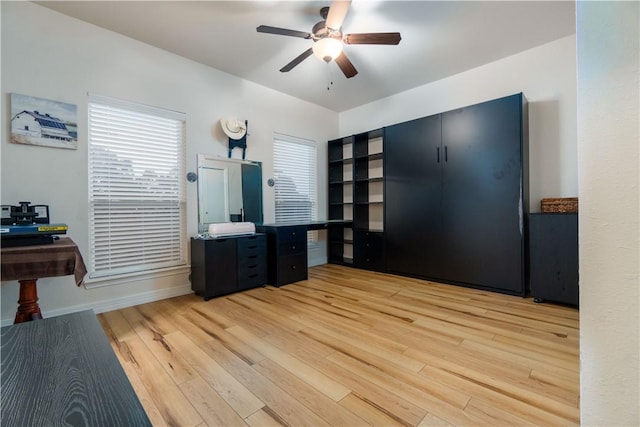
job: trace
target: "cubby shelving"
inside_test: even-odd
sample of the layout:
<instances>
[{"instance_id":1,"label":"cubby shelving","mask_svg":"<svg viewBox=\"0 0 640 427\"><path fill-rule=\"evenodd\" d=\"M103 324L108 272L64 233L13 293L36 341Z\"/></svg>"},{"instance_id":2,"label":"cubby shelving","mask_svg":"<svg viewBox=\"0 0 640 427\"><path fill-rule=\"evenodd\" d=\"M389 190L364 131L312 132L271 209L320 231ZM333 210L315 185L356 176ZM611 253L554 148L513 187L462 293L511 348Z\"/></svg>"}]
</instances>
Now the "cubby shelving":
<instances>
[{"instance_id":1,"label":"cubby shelving","mask_svg":"<svg viewBox=\"0 0 640 427\"><path fill-rule=\"evenodd\" d=\"M384 271L384 216L383 130L379 129L328 142L329 160L329 219L353 220L353 228L335 227L329 233L330 246L329 253L329 262L352 264L357 267Z\"/></svg>"},{"instance_id":2,"label":"cubby shelving","mask_svg":"<svg viewBox=\"0 0 640 427\"><path fill-rule=\"evenodd\" d=\"M353 220L354 187L353 164L354 160L353 151L353 136L334 140L328 142L328 168L329 186L328 190L329 208L328 220ZM353 234L351 228L343 225L331 225L328 230L329 244L329 262L353 265Z\"/></svg>"}]
</instances>

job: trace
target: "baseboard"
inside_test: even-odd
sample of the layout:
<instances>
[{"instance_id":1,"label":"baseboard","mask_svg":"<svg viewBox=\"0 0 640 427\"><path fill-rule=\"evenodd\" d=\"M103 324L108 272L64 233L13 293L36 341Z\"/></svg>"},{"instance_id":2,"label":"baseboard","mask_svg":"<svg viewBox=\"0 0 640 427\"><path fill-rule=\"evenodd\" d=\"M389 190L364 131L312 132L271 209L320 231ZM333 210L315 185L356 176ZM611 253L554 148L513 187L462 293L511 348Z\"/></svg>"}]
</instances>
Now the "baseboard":
<instances>
[{"instance_id":1,"label":"baseboard","mask_svg":"<svg viewBox=\"0 0 640 427\"><path fill-rule=\"evenodd\" d=\"M190 282L182 285L164 289L149 291L123 297L92 303L76 305L54 310L43 311L43 318L53 317L85 310L93 310L96 314L156 301L192 293ZM7 326L13 324L14 319L13 318L2 319L1 326Z\"/></svg>"}]
</instances>

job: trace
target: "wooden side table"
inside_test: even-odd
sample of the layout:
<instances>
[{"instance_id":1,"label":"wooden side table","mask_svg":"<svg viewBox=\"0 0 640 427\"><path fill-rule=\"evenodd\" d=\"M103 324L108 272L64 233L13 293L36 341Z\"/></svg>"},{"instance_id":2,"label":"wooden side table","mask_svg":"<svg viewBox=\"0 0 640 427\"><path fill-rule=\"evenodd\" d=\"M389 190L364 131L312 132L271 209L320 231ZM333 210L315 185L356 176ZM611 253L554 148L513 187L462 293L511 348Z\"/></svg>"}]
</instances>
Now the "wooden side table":
<instances>
[{"instance_id":1,"label":"wooden side table","mask_svg":"<svg viewBox=\"0 0 640 427\"><path fill-rule=\"evenodd\" d=\"M42 318L42 316L38 302L37 287L37 279L47 277L64 276L74 274L76 285L80 286L87 271L82 256L73 240L67 237L63 237L50 244L1 248L1 277L2 281L17 280L20 284L18 306L14 323L19 323Z\"/></svg>"}]
</instances>

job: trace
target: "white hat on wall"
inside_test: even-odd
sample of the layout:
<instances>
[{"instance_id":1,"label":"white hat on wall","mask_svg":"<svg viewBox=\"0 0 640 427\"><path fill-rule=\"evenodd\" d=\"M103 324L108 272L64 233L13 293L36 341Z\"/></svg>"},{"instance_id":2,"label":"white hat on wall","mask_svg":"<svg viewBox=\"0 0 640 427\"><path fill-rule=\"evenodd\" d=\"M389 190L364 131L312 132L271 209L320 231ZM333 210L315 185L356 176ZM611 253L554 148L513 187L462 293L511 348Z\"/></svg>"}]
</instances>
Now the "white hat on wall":
<instances>
[{"instance_id":1,"label":"white hat on wall","mask_svg":"<svg viewBox=\"0 0 640 427\"><path fill-rule=\"evenodd\" d=\"M223 118L220 122L222 129L227 136L232 139L237 140L241 139L245 136L247 129L245 122L241 121L236 118Z\"/></svg>"}]
</instances>

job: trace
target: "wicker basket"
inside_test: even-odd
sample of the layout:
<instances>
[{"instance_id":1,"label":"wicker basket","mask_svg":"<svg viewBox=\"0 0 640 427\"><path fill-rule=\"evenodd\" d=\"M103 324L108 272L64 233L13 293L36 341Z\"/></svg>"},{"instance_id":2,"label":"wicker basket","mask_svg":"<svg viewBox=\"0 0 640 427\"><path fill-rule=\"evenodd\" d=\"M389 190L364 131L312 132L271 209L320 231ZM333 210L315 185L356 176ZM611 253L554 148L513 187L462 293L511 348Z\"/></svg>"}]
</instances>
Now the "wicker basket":
<instances>
[{"instance_id":1,"label":"wicker basket","mask_svg":"<svg viewBox=\"0 0 640 427\"><path fill-rule=\"evenodd\" d=\"M578 197L572 198L545 198L541 200L541 211L544 213L578 213Z\"/></svg>"}]
</instances>

